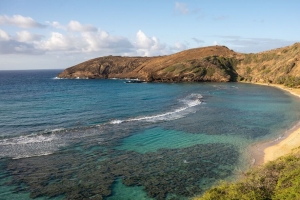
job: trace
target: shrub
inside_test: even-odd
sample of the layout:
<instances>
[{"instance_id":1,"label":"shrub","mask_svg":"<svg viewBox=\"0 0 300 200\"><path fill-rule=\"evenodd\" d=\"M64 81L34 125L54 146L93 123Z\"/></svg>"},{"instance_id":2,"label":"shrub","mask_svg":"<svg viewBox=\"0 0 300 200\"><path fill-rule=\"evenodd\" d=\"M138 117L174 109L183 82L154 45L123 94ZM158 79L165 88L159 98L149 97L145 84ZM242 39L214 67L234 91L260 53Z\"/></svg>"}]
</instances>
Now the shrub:
<instances>
[{"instance_id":1,"label":"shrub","mask_svg":"<svg viewBox=\"0 0 300 200\"><path fill-rule=\"evenodd\" d=\"M208 67L206 71L208 72L206 72L207 76L212 77L214 75L215 71L216 70L212 67Z\"/></svg>"},{"instance_id":2,"label":"shrub","mask_svg":"<svg viewBox=\"0 0 300 200\"><path fill-rule=\"evenodd\" d=\"M250 75L250 74L252 70L248 65L246 68L246 74L249 75Z\"/></svg>"},{"instance_id":3,"label":"shrub","mask_svg":"<svg viewBox=\"0 0 300 200\"><path fill-rule=\"evenodd\" d=\"M218 199L225 200L229 199L233 200L237 199L244 200L250 200L254 199L259 200L271 200L269 199L279 200L284 199L289 200L300 199L300 153L298 148L298 151L294 153L276 160L268 163L264 166L260 168L255 169L246 173L244 179L241 180L235 183L222 182L217 186L208 190L204 193L202 197L197 197L193 200L211 200Z\"/></svg>"}]
</instances>

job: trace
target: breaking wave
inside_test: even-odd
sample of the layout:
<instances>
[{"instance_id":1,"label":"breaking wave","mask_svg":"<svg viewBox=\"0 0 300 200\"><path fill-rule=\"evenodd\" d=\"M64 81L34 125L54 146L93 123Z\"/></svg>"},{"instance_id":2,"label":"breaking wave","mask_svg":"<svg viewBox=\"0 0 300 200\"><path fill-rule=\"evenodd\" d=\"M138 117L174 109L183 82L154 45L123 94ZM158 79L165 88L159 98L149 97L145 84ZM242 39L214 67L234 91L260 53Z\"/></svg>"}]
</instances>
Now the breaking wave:
<instances>
[{"instance_id":1,"label":"breaking wave","mask_svg":"<svg viewBox=\"0 0 300 200\"><path fill-rule=\"evenodd\" d=\"M38 133L8 138L4 138L0 139L0 157L9 157L15 159L38 156L48 155L54 153L64 146L81 141L85 137L85 142L92 141L98 141L101 143L105 138L100 137L101 134L115 129L116 128L119 130L125 127L118 125L128 122L147 122L153 123L163 121L168 121L178 119L196 111L194 108L202 102L202 96L199 94L191 94L186 97L178 100L179 104L177 108L163 113L153 115L136 117L123 120L117 119L100 125L87 127L80 127L67 129L61 128L51 129L47 129ZM131 123L127 124L131 127ZM112 132L118 132L117 130Z\"/></svg>"},{"instance_id":2,"label":"breaking wave","mask_svg":"<svg viewBox=\"0 0 300 200\"><path fill-rule=\"evenodd\" d=\"M201 94L195 94L193 93L185 98L178 101L184 104L180 107L171 111L155 115L146 116L142 116L134 118L130 118L125 120L116 119L109 122L111 124L120 124L125 122L142 121L149 122L168 121L177 119L181 118L185 116L189 113L193 112L192 108L202 103L201 99L203 98Z\"/></svg>"},{"instance_id":3,"label":"breaking wave","mask_svg":"<svg viewBox=\"0 0 300 200\"><path fill-rule=\"evenodd\" d=\"M54 134L39 135L41 134L33 134L22 136L12 138L8 138L0 140L0 157L11 157L14 159L37 156L46 155L48 155L59 149L61 147L65 145L65 143L58 135L53 133Z\"/></svg>"}]
</instances>

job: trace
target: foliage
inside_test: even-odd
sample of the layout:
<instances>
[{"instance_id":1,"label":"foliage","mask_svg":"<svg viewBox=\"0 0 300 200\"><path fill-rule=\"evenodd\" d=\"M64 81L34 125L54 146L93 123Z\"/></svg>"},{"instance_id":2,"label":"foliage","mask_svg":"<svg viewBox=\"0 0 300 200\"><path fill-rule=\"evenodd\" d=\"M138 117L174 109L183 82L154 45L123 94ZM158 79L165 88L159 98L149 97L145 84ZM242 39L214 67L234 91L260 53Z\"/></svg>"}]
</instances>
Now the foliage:
<instances>
[{"instance_id":1,"label":"foliage","mask_svg":"<svg viewBox=\"0 0 300 200\"><path fill-rule=\"evenodd\" d=\"M207 70L207 76L212 77L214 75L215 71L215 69L211 67L210 66Z\"/></svg>"},{"instance_id":2,"label":"foliage","mask_svg":"<svg viewBox=\"0 0 300 200\"><path fill-rule=\"evenodd\" d=\"M245 54L245 57L243 61L244 64L250 64L252 61L253 56L254 58L254 54L250 53L252 54Z\"/></svg>"},{"instance_id":3,"label":"foliage","mask_svg":"<svg viewBox=\"0 0 300 200\"><path fill-rule=\"evenodd\" d=\"M291 76L289 75L284 75L286 76L281 76L276 79L276 83L279 84L284 84L284 86L291 87L299 87L300 85L300 77Z\"/></svg>"},{"instance_id":4,"label":"foliage","mask_svg":"<svg viewBox=\"0 0 300 200\"><path fill-rule=\"evenodd\" d=\"M248 65L246 68L246 74L249 75L250 75L251 71L252 71L250 67Z\"/></svg>"},{"instance_id":5,"label":"foliage","mask_svg":"<svg viewBox=\"0 0 300 200\"><path fill-rule=\"evenodd\" d=\"M180 71L184 70L184 65L181 63L176 63L176 64L169 66L163 70L166 72L169 72Z\"/></svg>"},{"instance_id":6,"label":"foliage","mask_svg":"<svg viewBox=\"0 0 300 200\"><path fill-rule=\"evenodd\" d=\"M235 70L240 62L235 58L231 58L219 56L209 56L199 59L195 59L187 60L177 63L170 65L163 70L163 72L170 74L181 76L186 76L197 77L194 79L198 81L201 80L215 80L221 77L225 80L232 81L237 81L238 76Z\"/></svg>"},{"instance_id":7,"label":"foliage","mask_svg":"<svg viewBox=\"0 0 300 200\"><path fill-rule=\"evenodd\" d=\"M201 197L197 197L193 200L211 200L218 199L223 200L227 199L236 200L234 199L249 200L255 199L258 200L272 200L270 199L279 200L284 199L289 200L300 199L300 152L298 148L298 151L294 153L276 160L268 163L260 168L254 169L245 174L244 178L238 182L234 183L222 182L216 187L210 189Z\"/></svg>"},{"instance_id":8,"label":"foliage","mask_svg":"<svg viewBox=\"0 0 300 200\"><path fill-rule=\"evenodd\" d=\"M266 69L262 71L262 74L269 74L271 71L271 69Z\"/></svg>"},{"instance_id":9,"label":"foliage","mask_svg":"<svg viewBox=\"0 0 300 200\"><path fill-rule=\"evenodd\" d=\"M273 60L277 60L279 57L280 56L275 53L269 53L255 54L251 53L249 54L245 54L245 56L243 62L245 65L255 62L265 62Z\"/></svg>"},{"instance_id":10,"label":"foliage","mask_svg":"<svg viewBox=\"0 0 300 200\"><path fill-rule=\"evenodd\" d=\"M205 76L207 72L206 68L204 67L197 67L199 68L195 68L192 72L197 74L199 76Z\"/></svg>"}]
</instances>

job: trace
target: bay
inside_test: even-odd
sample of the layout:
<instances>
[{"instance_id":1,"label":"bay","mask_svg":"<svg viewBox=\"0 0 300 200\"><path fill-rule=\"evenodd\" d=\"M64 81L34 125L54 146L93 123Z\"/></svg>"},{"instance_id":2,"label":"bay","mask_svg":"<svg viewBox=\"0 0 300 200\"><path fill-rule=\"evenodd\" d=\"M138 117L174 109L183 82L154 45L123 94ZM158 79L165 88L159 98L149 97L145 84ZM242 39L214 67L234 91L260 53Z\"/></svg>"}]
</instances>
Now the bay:
<instances>
[{"instance_id":1,"label":"bay","mask_svg":"<svg viewBox=\"0 0 300 200\"><path fill-rule=\"evenodd\" d=\"M58 70L31 70L27 71L0 71L0 178L0 199L50 199L82 199L86 198L107 199L186 199L201 193L221 179L234 179L241 170L246 170L250 162L250 156L246 150L252 143L278 137L300 120L300 101L289 94L276 88L240 83L152 83L126 84L124 80L57 79Z\"/></svg>"}]
</instances>

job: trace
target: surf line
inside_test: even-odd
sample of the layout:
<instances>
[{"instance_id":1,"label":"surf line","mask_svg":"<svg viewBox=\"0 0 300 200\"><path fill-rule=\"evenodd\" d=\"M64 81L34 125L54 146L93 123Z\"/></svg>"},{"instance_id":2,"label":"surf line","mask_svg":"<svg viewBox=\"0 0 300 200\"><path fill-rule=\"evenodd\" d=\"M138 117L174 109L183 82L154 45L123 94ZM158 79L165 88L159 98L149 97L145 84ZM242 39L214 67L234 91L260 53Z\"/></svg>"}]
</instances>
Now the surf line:
<instances>
[{"instance_id":1,"label":"surf line","mask_svg":"<svg viewBox=\"0 0 300 200\"><path fill-rule=\"evenodd\" d=\"M126 119L124 120L116 119L109 122L109 124L119 124L128 122L139 121L153 122L164 121L168 121L177 119L181 118L185 116L192 111L184 112L191 108L201 104L203 96L200 94L193 94L195 93L188 95L186 98L178 100L180 101L178 102L182 102L184 105L172 111L167 112L160 114L147 116L143 116L139 117Z\"/></svg>"}]
</instances>

